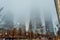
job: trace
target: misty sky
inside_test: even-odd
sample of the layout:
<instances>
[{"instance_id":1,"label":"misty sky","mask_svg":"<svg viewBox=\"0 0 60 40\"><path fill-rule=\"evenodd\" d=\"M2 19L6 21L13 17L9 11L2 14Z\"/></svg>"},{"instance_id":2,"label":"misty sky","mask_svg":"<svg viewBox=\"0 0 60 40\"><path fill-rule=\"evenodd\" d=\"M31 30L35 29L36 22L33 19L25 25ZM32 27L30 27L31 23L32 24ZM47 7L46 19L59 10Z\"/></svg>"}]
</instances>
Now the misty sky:
<instances>
[{"instance_id":1,"label":"misty sky","mask_svg":"<svg viewBox=\"0 0 60 40\"><path fill-rule=\"evenodd\" d=\"M31 11L31 10L35 8L35 7L40 9L40 15L42 23L44 26L44 22L45 18L47 20L49 20L49 16L53 17L52 18L52 20L55 27L56 23L57 25L58 23L57 15L54 3L54 0L0 0L0 8L3 7L4 7L4 8L3 12L7 13L5 12L10 11L12 14L13 12L14 20L15 23L19 22L23 23L21 22L26 22L26 25L28 25L30 17ZM36 16L37 16L37 15L36 14Z\"/></svg>"}]
</instances>

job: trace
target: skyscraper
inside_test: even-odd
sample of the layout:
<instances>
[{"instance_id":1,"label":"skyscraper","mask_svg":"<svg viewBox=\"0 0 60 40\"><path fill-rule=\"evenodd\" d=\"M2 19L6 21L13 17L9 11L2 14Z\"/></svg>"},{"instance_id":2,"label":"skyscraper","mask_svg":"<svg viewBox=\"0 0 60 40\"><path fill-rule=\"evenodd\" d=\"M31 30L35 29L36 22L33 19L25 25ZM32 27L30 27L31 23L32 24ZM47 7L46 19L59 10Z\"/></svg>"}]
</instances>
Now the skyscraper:
<instances>
[{"instance_id":1,"label":"skyscraper","mask_svg":"<svg viewBox=\"0 0 60 40\"><path fill-rule=\"evenodd\" d=\"M29 26L29 30L27 31L32 32L32 24L30 19Z\"/></svg>"},{"instance_id":2,"label":"skyscraper","mask_svg":"<svg viewBox=\"0 0 60 40\"><path fill-rule=\"evenodd\" d=\"M1 13L2 10L3 12L3 6L0 10L0 27L1 29L4 23L3 21L4 13Z\"/></svg>"},{"instance_id":3,"label":"skyscraper","mask_svg":"<svg viewBox=\"0 0 60 40\"><path fill-rule=\"evenodd\" d=\"M31 23L32 31L35 33L44 34L44 26L42 26L41 17L40 18L40 13L38 8L34 8L33 10L32 8L32 11L30 15L30 17L31 21L30 19Z\"/></svg>"},{"instance_id":4,"label":"skyscraper","mask_svg":"<svg viewBox=\"0 0 60 40\"><path fill-rule=\"evenodd\" d=\"M48 16L49 15L45 16L45 21L46 33L49 34L53 35L54 33L54 28L52 20L52 15L51 14ZM47 19L46 20L46 18L47 18Z\"/></svg>"},{"instance_id":5,"label":"skyscraper","mask_svg":"<svg viewBox=\"0 0 60 40\"><path fill-rule=\"evenodd\" d=\"M53 26L52 21L45 21L46 29L46 33L51 34L55 33L54 32L54 30Z\"/></svg>"},{"instance_id":6,"label":"skyscraper","mask_svg":"<svg viewBox=\"0 0 60 40\"><path fill-rule=\"evenodd\" d=\"M59 24L57 25L58 29L58 33L60 30L60 0L54 0L55 2L56 9L58 18Z\"/></svg>"},{"instance_id":7,"label":"skyscraper","mask_svg":"<svg viewBox=\"0 0 60 40\"><path fill-rule=\"evenodd\" d=\"M31 23L29 24L31 24L33 33L45 34L45 28L42 24L42 22L43 18L41 18L42 14L41 16L42 11L41 13L42 10L41 9L40 0L32 0L31 9L30 19Z\"/></svg>"},{"instance_id":8,"label":"skyscraper","mask_svg":"<svg viewBox=\"0 0 60 40\"><path fill-rule=\"evenodd\" d=\"M13 21L13 14L12 16L11 12L7 12L6 14L0 14L2 15L1 18L0 27L5 29L9 29L13 28L13 24L14 26Z\"/></svg>"},{"instance_id":9,"label":"skyscraper","mask_svg":"<svg viewBox=\"0 0 60 40\"><path fill-rule=\"evenodd\" d=\"M55 2L56 9L58 17L59 22L60 24L60 0L54 0Z\"/></svg>"}]
</instances>

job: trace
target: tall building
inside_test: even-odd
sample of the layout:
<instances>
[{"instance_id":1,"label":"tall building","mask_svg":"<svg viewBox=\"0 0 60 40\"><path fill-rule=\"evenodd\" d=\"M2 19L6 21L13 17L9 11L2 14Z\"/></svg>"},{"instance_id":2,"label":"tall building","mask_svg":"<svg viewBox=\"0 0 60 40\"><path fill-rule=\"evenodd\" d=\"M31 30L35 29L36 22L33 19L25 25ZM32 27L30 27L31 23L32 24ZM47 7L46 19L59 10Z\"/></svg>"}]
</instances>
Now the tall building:
<instances>
[{"instance_id":1,"label":"tall building","mask_svg":"<svg viewBox=\"0 0 60 40\"><path fill-rule=\"evenodd\" d=\"M31 24L32 28L31 26L33 33L45 34L45 26L42 25L42 23L41 19L42 21L41 16L41 11L43 10L40 10L41 6L40 4L40 0L32 0L31 8L31 12L30 17Z\"/></svg>"},{"instance_id":2,"label":"tall building","mask_svg":"<svg viewBox=\"0 0 60 40\"><path fill-rule=\"evenodd\" d=\"M45 24L46 30L46 34L49 34L54 35L54 28L52 19L52 15L51 14L46 16L45 17Z\"/></svg>"},{"instance_id":3,"label":"tall building","mask_svg":"<svg viewBox=\"0 0 60 40\"><path fill-rule=\"evenodd\" d=\"M48 20L49 21L45 21L46 29L46 33L49 34L54 34L54 30L53 26L52 21Z\"/></svg>"},{"instance_id":4,"label":"tall building","mask_svg":"<svg viewBox=\"0 0 60 40\"><path fill-rule=\"evenodd\" d=\"M32 24L30 19L29 26L29 30L27 31L32 32Z\"/></svg>"},{"instance_id":5,"label":"tall building","mask_svg":"<svg viewBox=\"0 0 60 40\"><path fill-rule=\"evenodd\" d=\"M44 34L45 30L44 31L44 26L42 26L41 18L40 17L40 13L38 8L34 8L36 9L32 9L31 16L30 17L31 21L30 19L31 23L29 24L31 24L29 28L31 28L32 28L33 33L35 33ZM31 29L30 29L30 30L31 30Z\"/></svg>"},{"instance_id":6,"label":"tall building","mask_svg":"<svg viewBox=\"0 0 60 40\"><path fill-rule=\"evenodd\" d=\"M1 22L0 23L0 28L9 29L13 28L14 27L13 20L13 16L11 12L7 12L6 14L2 14L4 13L0 14L1 15L0 18Z\"/></svg>"},{"instance_id":7,"label":"tall building","mask_svg":"<svg viewBox=\"0 0 60 40\"><path fill-rule=\"evenodd\" d=\"M20 24L20 25L19 29L20 27L24 33L26 31L25 27L26 28L25 24Z\"/></svg>"},{"instance_id":8,"label":"tall building","mask_svg":"<svg viewBox=\"0 0 60 40\"><path fill-rule=\"evenodd\" d=\"M54 0L55 2L56 9L58 18L59 24L57 25L58 29L58 30L57 34L60 30L60 0ZM59 34L58 33L58 35L59 35Z\"/></svg>"},{"instance_id":9,"label":"tall building","mask_svg":"<svg viewBox=\"0 0 60 40\"><path fill-rule=\"evenodd\" d=\"M3 21L4 13L1 13L2 10L3 12L3 6L0 10L0 28L2 28L4 23Z\"/></svg>"},{"instance_id":10,"label":"tall building","mask_svg":"<svg viewBox=\"0 0 60 40\"><path fill-rule=\"evenodd\" d=\"M56 9L58 17L59 22L60 24L60 0L54 0L55 2Z\"/></svg>"}]
</instances>

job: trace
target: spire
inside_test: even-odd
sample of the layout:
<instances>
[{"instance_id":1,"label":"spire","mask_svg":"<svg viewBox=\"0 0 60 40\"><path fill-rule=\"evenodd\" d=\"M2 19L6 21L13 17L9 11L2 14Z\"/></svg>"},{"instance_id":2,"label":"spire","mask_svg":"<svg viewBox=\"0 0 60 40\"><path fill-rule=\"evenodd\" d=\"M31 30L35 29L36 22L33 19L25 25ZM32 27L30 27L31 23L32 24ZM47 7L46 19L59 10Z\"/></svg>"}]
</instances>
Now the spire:
<instances>
[{"instance_id":1,"label":"spire","mask_svg":"<svg viewBox=\"0 0 60 40\"><path fill-rule=\"evenodd\" d=\"M33 31L32 30L32 26L31 21L30 19L29 28L29 32Z\"/></svg>"}]
</instances>

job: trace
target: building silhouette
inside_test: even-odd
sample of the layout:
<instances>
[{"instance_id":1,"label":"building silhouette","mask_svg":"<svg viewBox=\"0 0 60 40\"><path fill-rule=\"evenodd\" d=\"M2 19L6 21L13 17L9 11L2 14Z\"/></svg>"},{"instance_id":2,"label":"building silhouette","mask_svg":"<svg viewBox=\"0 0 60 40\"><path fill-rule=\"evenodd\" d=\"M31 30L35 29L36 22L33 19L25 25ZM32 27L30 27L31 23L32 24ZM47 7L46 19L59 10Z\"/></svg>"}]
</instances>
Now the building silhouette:
<instances>
[{"instance_id":1,"label":"building silhouette","mask_svg":"<svg viewBox=\"0 0 60 40\"><path fill-rule=\"evenodd\" d=\"M49 15L45 16L45 24L46 30L46 34L53 35L54 35L55 31L54 33L54 28L52 19L52 15L51 14L48 16ZM47 11L47 13L48 13L48 12Z\"/></svg>"},{"instance_id":2,"label":"building silhouette","mask_svg":"<svg viewBox=\"0 0 60 40\"><path fill-rule=\"evenodd\" d=\"M50 34L54 34L54 30L53 25L51 21L45 21L46 29L46 33Z\"/></svg>"},{"instance_id":3,"label":"building silhouette","mask_svg":"<svg viewBox=\"0 0 60 40\"><path fill-rule=\"evenodd\" d=\"M32 24L30 20L29 26L29 30L27 31L31 32L32 30Z\"/></svg>"},{"instance_id":4,"label":"building silhouette","mask_svg":"<svg viewBox=\"0 0 60 40\"><path fill-rule=\"evenodd\" d=\"M38 8L34 8L34 10L33 8L31 12L30 16L31 14L30 19L30 24L31 24L30 28L32 28L33 33L45 34L43 33L45 33L44 26L42 26L41 17L40 18L40 13Z\"/></svg>"},{"instance_id":5,"label":"building silhouette","mask_svg":"<svg viewBox=\"0 0 60 40\"><path fill-rule=\"evenodd\" d=\"M60 28L60 0L54 0L56 9L57 14L58 18L58 20L59 24L57 24L58 30L57 32L59 32ZM58 35L58 34L57 33L57 35Z\"/></svg>"},{"instance_id":6,"label":"building silhouette","mask_svg":"<svg viewBox=\"0 0 60 40\"><path fill-rule=\"evenodd\" d=\"M1 14L1 18L0 19L1 19L0 26L1 28L8 29L12 29L14 27L13 18L13 14L10 12L5 13L7 14Z\"/></svg>"}]
</instances>

